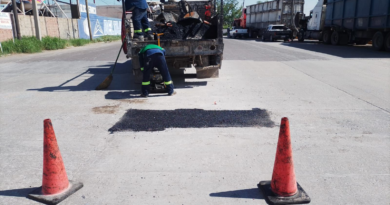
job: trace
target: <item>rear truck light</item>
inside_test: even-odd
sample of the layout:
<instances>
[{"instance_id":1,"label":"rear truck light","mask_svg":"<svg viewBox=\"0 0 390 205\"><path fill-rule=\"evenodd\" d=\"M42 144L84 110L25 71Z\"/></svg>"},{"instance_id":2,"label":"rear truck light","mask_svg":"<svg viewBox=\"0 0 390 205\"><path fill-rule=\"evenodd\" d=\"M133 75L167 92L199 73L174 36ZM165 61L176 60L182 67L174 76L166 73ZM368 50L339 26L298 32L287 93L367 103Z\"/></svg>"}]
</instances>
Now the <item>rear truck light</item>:
<instances>
[{"instance_id":1,"label":"rear truck light","mask_svg":"<svg viewBox=\"0 0 390 205\"><path fill-rule=\"evenodd\" d=\"M234 31L237 33L238 31L239 30Z\"/></svg>"}]
</instances>

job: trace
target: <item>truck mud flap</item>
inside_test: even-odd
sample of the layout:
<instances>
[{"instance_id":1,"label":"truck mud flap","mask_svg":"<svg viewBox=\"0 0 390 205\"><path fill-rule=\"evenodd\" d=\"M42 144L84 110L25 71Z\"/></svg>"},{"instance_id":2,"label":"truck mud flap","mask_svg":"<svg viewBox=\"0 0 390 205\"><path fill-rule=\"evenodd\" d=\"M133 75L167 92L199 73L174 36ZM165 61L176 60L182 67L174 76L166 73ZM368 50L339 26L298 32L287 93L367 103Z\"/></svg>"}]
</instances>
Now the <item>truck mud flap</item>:
<instances>
[{"instance_id":1,"label":"truck mud flap","mask_svg":"<svg viewBox=\"0 0 390 205\"><path fill-rule=\"evenodd\" d=\"M196 68L197 78L218 78L219 76L219 71L220 65L211 65L213 66L197 67Z\"/></svg>"}]
</instances>

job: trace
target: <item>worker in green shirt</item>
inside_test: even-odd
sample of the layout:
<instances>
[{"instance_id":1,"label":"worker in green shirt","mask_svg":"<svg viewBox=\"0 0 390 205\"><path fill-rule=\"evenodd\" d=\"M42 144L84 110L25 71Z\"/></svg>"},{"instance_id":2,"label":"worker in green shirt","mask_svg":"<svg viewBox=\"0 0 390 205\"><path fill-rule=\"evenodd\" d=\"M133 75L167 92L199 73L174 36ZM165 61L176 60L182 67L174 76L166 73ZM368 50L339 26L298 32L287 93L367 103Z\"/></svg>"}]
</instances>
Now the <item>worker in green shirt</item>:
<instances>
[{"instance_id":1,"label":"worker in green shirt","mask_svg":"<svg viewBox=\"0 0 390 205\"><path fill-rule=\"evenodd\" d=\"M139 54L139 62L141 66L141 70L143 71L143 78L141 91L142 91L141 97L148 97L149 93L150 85L150 74L152 70L156 67L162 75L168 96L176 94L168 68L165 58L165 50L159 46L153 44L149 44L140 50Z\"/></svg>"}]
</instances>

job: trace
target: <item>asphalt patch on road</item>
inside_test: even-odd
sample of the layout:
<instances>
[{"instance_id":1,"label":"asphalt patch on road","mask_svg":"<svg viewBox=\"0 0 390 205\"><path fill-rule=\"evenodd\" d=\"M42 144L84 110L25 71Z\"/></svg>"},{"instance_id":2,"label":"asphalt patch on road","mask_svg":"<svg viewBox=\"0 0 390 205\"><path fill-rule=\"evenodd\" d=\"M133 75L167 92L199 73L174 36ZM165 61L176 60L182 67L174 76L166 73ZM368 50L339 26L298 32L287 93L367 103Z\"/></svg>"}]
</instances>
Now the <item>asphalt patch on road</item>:
<instances>
[{"instance_id":1,"label":"asphalt patch on road","mask_svg":"<svg viewBox=\"0 0 390 205\"><path fill-rule=\"evenodd\" d=\"M267 110L256 108L251 109L253 110L213 110L191 109L161 110L148 110L130 109L125 114L114 126L109 129L110 132L125 131L133 131L137 132L142 131L162 131L168 128L198 128L221 127L274 127L275 123L270 118L270 116Z\"/></svg>"},{"instance_id":2,"label":"asphalt patch on road","mask_svg":"<svg viewBox=\"0 0 390 205\"><path fill-rule=\"evenodd\" d=\"M116 112L118 110L119 106L120 105L116 105L114 106L106 106L96 107L92 108L93 112L96 114L112 114Z\"/></svg>"}]
</instances>

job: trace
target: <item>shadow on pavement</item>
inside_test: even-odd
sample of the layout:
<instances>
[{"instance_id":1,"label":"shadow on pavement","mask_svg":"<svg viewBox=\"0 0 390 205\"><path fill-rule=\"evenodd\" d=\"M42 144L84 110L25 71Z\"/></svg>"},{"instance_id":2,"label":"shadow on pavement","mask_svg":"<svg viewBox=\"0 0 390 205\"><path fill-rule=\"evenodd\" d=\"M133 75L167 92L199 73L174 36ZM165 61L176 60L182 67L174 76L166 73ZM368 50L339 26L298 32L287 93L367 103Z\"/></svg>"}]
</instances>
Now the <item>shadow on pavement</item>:
<instances>
[{"instance_id":1,"label":"shadow on pavement","mask_svg":"<svg viewBox=\"0 0 390 205\"><path fill-rule=\"evenodd\" d=\"M264 197L258 188L253 188L251 189L247 189L230 191L213 193L210 193L209 197L219 197L234 198L238 198L257 199L264 199Z\"/></svg>"},{"instance_id":2,"label":"shadow on pavement","mask_svg":"<svg viewBox=\"0 0 390 205\"><path fill-rule=\"evenodd\" d=\"M186 81L186 79L196 78L196 74L183 74L185 75L176 76L172 76L172 80L174 84L175 89L185 89L197 87L202 86L207 86L207 81ZM115 100L121 99L140 98L139 96L141 92L141 84L136 84L132 83L132 88L131 90L122 92L118 91L112 91L108 92L105 96L106 99L110 99ZM163 91L159 92L151 92L149 96L150 97L160 97L168 95ZM133 75L130 79L134 79Z\"/></svg>"},{"instance_id":3,"label":"shadow on pavement","mask_svg":"<svg viewBox=\"0 0 390 205\"><path fill-rule=\"evenodd\" d=\"M281 45L299 49L307 50L308 51L317 52L344 58L390 58L390 52L384 52L376 51L370 46L366 45L362 46L357 46L349 45L341 46L327 45L317 41L310 41L300 42L296 41L290 42L285 42L281 44Z\"/></svg>"},{"instance_id":4,"label":"shadow on pavement","mask_svg":"<svg viewBox=\"0 0 390 205\"><path fill-rule=\"evenodd\" d=\"M29 89L27 90L30 91L53 92L58 91L89 91L93 90L110 74L113 64L108 64L106 65L101 65L96 67L90 68L84 72L70 79L69 79L57 86ZM113 80L109 87L105 90L129 90L128 94L134 93L135 94L139 94L141 85L136 83L135 78L132 73L132 62L133 61L129 60L123 63L117 63L113 76ZM185 78L196 78L196 74L185 74L178 76L172 76L173 81L176 89L188 88L192 88L200 86L206 86L208 81L202 81L186 82ZM113 92L106 95L106 99L121 99L117 96L125 96L120 92ZM85 78L87 74L89 77L84 80L80 83L76 85L68 85L73 84L75 80L80 80L77 78ZM128 96L124 98L130 98Z\"/></svg>"},{"instance_id":5,"label":"shadow on pavement","mask_svg":"<svg viewBox=\"0 0 390 205\"><path fill-rule=\"evenodd\" d=\"M270 116L267 110L256 108L252 108L252 110L214 110L192 109L161 110L146 110L132 109L128 110L116 124L107 131L111 132L122 131L161 131L167 128L197 128L220 127L274 127L275 123L270 118Z\"/></svg>"},{"instance_id":6,"label":"shadow on pavement","mask_svg":"<svg viewBox=\"0 0 390 205\"><path fill-rule=\"evenodd\" d=\"M68 80L57 86L32 89L28 89L28 91L40 91L44 92L67 91L87 91L94 90L110 73L113 64L108 64L106 65L101 65L96 67L90 68L84 72ZM130 83L132 77L131 68L132 62L130 60L123 63L117 63L117 65L113 75L113 80L111 84L107 90L130 90L134 84ZM93 75L76 85L66 85L79 78L86 77L82 75Z\"/></svg>"},{"instance_id":7,"label":"shadow on pavement","mask_svg":"<svg viewBox=\"0 0 390 205\"><path fill-rule=\"evenodd\" d=\"M26 197L29 193L38 188L40 187L32 187L30 188L13 189L9 190L0 190L0 196L4 196L21 197Z\"/></svg>"}]
</instances>

